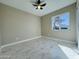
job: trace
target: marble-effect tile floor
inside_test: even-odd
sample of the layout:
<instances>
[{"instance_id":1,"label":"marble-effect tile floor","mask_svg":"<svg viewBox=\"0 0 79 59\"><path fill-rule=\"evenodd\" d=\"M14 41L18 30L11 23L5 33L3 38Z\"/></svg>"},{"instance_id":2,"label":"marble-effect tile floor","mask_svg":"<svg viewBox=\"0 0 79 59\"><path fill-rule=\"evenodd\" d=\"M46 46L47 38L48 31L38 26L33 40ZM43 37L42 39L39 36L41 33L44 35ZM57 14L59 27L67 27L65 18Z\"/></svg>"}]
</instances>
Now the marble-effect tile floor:
<instances>
[{"instance_id":1,"label":"marble-effect tile floor","mask_svg":"<svg viewBox=\"0 0 79 59\"><path fill-rule=\"evenodd\" d=\"M32 40L28 42L25 42L21 44L17 44L16 46L12 46L7 48L6 51L4 51L3 50L2 55L7 55L10 57L8 58L3 58L6 59L68 59L68 58L58 45L60 43L52 40L51 40L43 38L39 38L39 39ZM68 45L64 43L64 45L70 47L72 46L70 45ZM62 45L63 43L61 42L60 44Z\"/></svg>"}]
</instances>

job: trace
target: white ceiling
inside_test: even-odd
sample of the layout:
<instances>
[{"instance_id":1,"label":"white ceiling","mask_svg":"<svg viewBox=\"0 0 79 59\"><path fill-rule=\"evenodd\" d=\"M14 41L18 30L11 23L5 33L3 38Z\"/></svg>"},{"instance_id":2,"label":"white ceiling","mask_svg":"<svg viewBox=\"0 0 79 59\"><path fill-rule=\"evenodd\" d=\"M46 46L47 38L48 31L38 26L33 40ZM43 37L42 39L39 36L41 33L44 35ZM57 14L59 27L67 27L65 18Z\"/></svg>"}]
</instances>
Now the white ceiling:
<instances>
[{"instance_id":1,"label":"white ceiling","mask_svg":"<svg viewBox=\"0 0 79 59\"><path fill-rule=\"evenodd\" d=\"M44 8L43 10L36 10L34 6L32 5L32 1L35 1L33 0L0 0L1 3L11 6L24 11L34 14L34 15L41 16L45 15L54 11L62 8L72 4L76 2L76 0L44 0L47 4Z\"/></svg>"}]
</instances>

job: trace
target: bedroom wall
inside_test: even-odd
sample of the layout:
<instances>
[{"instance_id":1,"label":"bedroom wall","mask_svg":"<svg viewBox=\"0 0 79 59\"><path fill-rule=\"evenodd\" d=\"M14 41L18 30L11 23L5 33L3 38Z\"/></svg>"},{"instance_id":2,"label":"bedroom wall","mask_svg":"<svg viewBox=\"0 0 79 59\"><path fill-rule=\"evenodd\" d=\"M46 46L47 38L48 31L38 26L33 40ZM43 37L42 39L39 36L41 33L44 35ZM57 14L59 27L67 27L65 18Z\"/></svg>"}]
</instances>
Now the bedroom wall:
<instances>
[{"instance_id":1,"label":"bedroom wall","mask_svg":"<svg viewBox=\"0 0 79 59\"><path fill-rule=\"evenodd\" d=\"M2 41L2 38L1 38L1 29L0 29L0 46L1 46L1 41ZM1 27L0 27L1 28Z\"/></svg>"},{"instance_id":2,"label":"bedroom wall","mask_svg":"<svg viewBox=\"0 0 79 59\"><path fill-rule=\"evenodd\" d=\"M2 41L2 37L1 33L2 35L1 31L2 33L1 27L2 23L1 25L2 21L1 23L2 15L1 16L2 12L1 5L0 6L0 47L1 45Z\"/></svg>"},{"instance_id":3,"label":"bedroom wall","mask_svg":"<svg viewBox=\"0 0 79 59\"><path fill-rule=\"evenodd\" d=\"M0 32L0 46L1 46L1 32ZM0 30L1 31L1 30Z\"/></svg>"},{"instance_id":4,"label":"bedroom wall","mask_svg":"<svg viewBox=\"0 0 79 59\"><path fill-rule=\"evenodd\" d=\"M56 11L44 16L40 19L42 19L41 22L41 26L42 28L41 27L42 35L45 36L52 37L64 40L67 40L75 42L76 40L76 7L75 6L77 5L74 4L69 6ZM51 18L56 15L63 13L65 12L70 12L70 30L66 31L53 31L51 28Z\"/></svg>"},{"instance_id":5,"label":"bedroom wall","mask_svg":"<svg viewBox=\"0 0 79 59\"><path fill-rule=\"evenodd\" d=\"M2 9L1 13L2 12L1 16L2 14L2 19L0 19L2 23L2 45L8 44L14 42L21 41L19 40L24 40L30 38L36 37L41 35L41 25L40 21L41 23L40 17L30 14L26 12L24 12L20 10L14 8L1 4L0 5L1 10Z\"/></svg>"},{"instance_id":6,"label":"bedroom wall","mask_svg":"<svg viewBox=\"0 0 79 59\"><path fill-rule=\"evenodd\" d=\"M76 11L77 18L76 16L77 22L77 38L78 48L79 50L79 0L77 0L77 13Z\"/></svg>"}]
</instances>

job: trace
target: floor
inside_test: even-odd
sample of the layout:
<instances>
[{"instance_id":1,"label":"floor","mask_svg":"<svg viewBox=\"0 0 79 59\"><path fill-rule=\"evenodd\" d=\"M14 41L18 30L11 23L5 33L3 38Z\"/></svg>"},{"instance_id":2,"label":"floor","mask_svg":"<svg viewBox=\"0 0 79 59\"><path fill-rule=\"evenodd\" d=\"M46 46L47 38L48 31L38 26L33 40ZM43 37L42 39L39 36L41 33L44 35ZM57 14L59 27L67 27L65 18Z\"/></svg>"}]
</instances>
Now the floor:
<instances>
[{"instance_id":1,"label":"floor","mask_svg":"<svg viewBox=\"0 0 79 59\"><path fill-rule=\"evenodd\" d=\"M74 45L69 44L61 42L58 42L54 40L47 39L42 37L42 38L37 39L29 41L30 42L25 42L21 44L17 44L16 46L13 46L5 48L2 52L1 56L2 54L2 57L0 59L68 59L73 58L73 54L76 59L79 57L74 51L69 51L69 49L73 49ZM66 54L67 52L72 54L69 54L69 57L68 54ZM6 51L4 50L6 49Z\"/></svg>"}]
</instances>

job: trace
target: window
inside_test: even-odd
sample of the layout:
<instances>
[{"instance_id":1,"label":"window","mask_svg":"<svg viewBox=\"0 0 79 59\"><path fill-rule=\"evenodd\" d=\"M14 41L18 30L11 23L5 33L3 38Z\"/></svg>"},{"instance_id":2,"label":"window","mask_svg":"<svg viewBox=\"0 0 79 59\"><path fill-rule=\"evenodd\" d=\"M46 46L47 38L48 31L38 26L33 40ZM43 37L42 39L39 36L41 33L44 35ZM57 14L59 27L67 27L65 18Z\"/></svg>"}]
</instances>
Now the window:
<instances>
[{"instance_id":1,"label":"window","mask_svg":"<svg viewBox=\"0 0 79 59\"><path fill-rule=\"evenodd\" d=\"M69 26L70 14L71 13L67 12L59 15L55 15L57 16L52 17L52 29L55 30L68 30L69 28Z\"/></svg>"}]
</instances>

